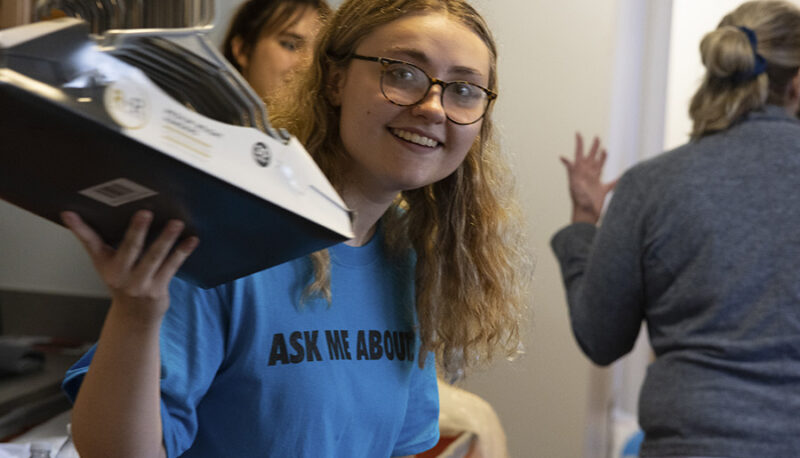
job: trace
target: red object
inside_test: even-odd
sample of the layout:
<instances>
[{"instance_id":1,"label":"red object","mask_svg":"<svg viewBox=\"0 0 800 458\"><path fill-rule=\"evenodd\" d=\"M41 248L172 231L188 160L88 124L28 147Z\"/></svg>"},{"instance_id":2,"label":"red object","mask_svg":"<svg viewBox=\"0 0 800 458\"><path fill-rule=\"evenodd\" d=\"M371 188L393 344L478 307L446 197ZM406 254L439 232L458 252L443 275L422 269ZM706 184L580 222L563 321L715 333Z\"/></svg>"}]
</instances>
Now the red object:
<instances>
[{"instance_id":1,"label":"red object","mask_svg":"<svg viewBox=\"0 0 800 458\"><path fill-rule=\"evenodd\" d=\"M457 440L459 436L440 436L440 439L436 445L431 449L422 453L415 455L419 458L435 458L439 456L450 444Z\"/></svg>"}]
</instances>

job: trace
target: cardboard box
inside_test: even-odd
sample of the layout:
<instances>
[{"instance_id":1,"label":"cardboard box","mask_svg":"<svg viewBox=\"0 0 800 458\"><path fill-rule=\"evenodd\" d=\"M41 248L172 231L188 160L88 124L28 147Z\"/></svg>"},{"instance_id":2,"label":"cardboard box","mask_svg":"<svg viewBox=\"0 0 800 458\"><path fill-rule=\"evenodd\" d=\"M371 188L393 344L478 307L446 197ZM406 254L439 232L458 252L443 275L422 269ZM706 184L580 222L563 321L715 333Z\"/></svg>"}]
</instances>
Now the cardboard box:
<instances>
[{"instance_id":1,"label":"cardboard box","mask_svg":"<svg viewBox=\"0 0 800 458\"><path fill-rule=\"evenodd\" d=\"M211 287L352 238L350 211L296 138L278 135L267 125L260 129L222 122L187 106L192 100L209 102L203 109L217 116L255 121L260 107L242 106L253 94L242 94L241 79L218 61L214 63L222 76L204 86L202 69L210 73L208 56L197 56L196 79L184 88L167 86L167 76L160 86L138 68L114 56L113 49L139 50L134 33L101 42L89 35L85 22L70 18L32 24L0 31L0 198L59 224L61 210L75 210L111 244L119 243L134 211L145 207L156 215L150 236L155 236L170 217L187 222L187 234L198 235L201 243L177 275L204 287ZM169 38L155 41L169 48L180 42Z\"/></svg>"}]
</instances>

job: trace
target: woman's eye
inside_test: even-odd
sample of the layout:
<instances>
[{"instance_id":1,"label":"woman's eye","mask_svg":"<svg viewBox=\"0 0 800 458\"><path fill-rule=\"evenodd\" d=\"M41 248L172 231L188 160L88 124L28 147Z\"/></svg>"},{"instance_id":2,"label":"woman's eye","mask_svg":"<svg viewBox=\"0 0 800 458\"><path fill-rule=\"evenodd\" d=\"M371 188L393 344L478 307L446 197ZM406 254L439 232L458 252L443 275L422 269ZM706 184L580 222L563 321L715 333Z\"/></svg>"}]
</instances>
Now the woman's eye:
<instances>
[{"instance_id":1,"label":"woman's eye","mask_svg":"<svg viewBox=\"0 0 800 458\"><path fill-rule=\"evenodd\" d=\"M290 40L281 40L280 43L281 46L286 49L293 52L299 50L301 46L298 42Z\"/></svg>"},{"instance_id":2,"label":"woman's eye","mask_svg":"<svg viewBox=\"0 0 800 458\"><path fill-rule=\"evenodd\" d=\"M453 83L448 86L446 90L446 95L451 102L454 102L460 106L471 107L481 103L484 97L484 94L482 90L476 86L466 83Z\"/></svg>"},{"instance_id":3,"label":"woman's eye","mask_svg":"<svg viewBox=\"0 0 800 458\"><path fill-rule=\"evenodd\" d=\"M477 88L470 84L462 83L457 83L452 85L452 90L454 94L461 98L475 98L480 96L481 91Z\"/></svg>"},{"instance_id":4,"label":"woman's eye","mask_svg":"<svg viewBox=\"0 0 800 458\"><path fill-rule=\"evenodd\" d=\"M404 68L395 68L390 71L392 78L399 81L409 81L415 79L415 74L411 70Z\"/></svg>"}]
</instances>

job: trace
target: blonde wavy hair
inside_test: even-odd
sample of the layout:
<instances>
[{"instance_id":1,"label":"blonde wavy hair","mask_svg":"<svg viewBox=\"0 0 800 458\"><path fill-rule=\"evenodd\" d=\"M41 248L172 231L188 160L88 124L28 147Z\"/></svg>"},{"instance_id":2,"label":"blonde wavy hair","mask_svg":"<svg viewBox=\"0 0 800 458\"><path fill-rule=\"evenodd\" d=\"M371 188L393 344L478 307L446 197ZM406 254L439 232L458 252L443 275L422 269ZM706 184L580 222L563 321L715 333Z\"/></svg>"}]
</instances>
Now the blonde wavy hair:
<instances>
[{"instance_id":1,"label":"blonde wavy hair","mask_svg":"<svg viewBox=\"0 0 800 458\"><path fill-rule=\"evenodd\" d=\"M766 104L784 105L790 82L800 68L800 9L789 1L763 1L755 0L744 3L723 18L715 30L705 35L700 44L700 50L706 74L702 83L691 100L689 112L693 122L692 139L697 139L705 135L726 129L738 121L749 112L761 108ZM756 69L756 58L747 34L739 27L745 27L754 31L757 41L756 52L766 60L766 71L755 77L746 77Z\"/></svg>"},{"instance_id":2,"label":"blonde wavy hair","mask_svg":"<svg viewBox=\"0 0 800 458\"><path fill-rule=\"evenodd\" d=\"M416 304L421 342L419 362L423 364L428 351L434 351L439 365L449 379L460 378L471 368L490 361L498 354L512 357L520 350L521 330L526 313L532 269L510 170L493 137L491 108L483 119L480 132L462 164L447 178L423 188L402 192L381 219L387 245L396 254L413 247L417 257L415 277ZM409 14L417 12L444 14L464 24L484 41L492 57L488 87L497 92L496 46L485 20L464 0L349 0L339 7L319 36L310 70L291 92L290 98L270 114L273 124L287 129L301 141L337 190L342 190L343 165L347 163L347 155L339 135L339 111L328 98L330 70L347 66L358 44L376 28ZM311 255L315 274L306 292L330 299L330 257L325 250Z\"/></svg>"}]
</instances>

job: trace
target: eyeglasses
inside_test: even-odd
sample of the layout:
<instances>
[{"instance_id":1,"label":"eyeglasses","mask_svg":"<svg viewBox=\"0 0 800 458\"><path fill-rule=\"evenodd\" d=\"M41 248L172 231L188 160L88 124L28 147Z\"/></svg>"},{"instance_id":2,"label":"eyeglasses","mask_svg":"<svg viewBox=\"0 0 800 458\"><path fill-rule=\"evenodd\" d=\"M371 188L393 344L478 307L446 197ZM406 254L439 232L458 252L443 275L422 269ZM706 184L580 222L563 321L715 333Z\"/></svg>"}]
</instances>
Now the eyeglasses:
<instances>
[{"instance_id":1,"label":"eyeglasses","mask_svg":"<svg viewBox=\"0 0 800 458\"><path fill-rule=\"evenodd\" d=\"M383 67L380 80L381 90L385 98L390 102L399 106L410 106L421 102L427 95L433 85L438 85L442 86L441 97L441 103L447 118L455 124L464 125L472 124L483 118L490 104L498 95L492 91L473 83L462 81L446 82L429 76L425 71L413 64L398 60L381 57L372 57L353 54L351 58L380 63Z\"/></svg>"}]
</instances>

